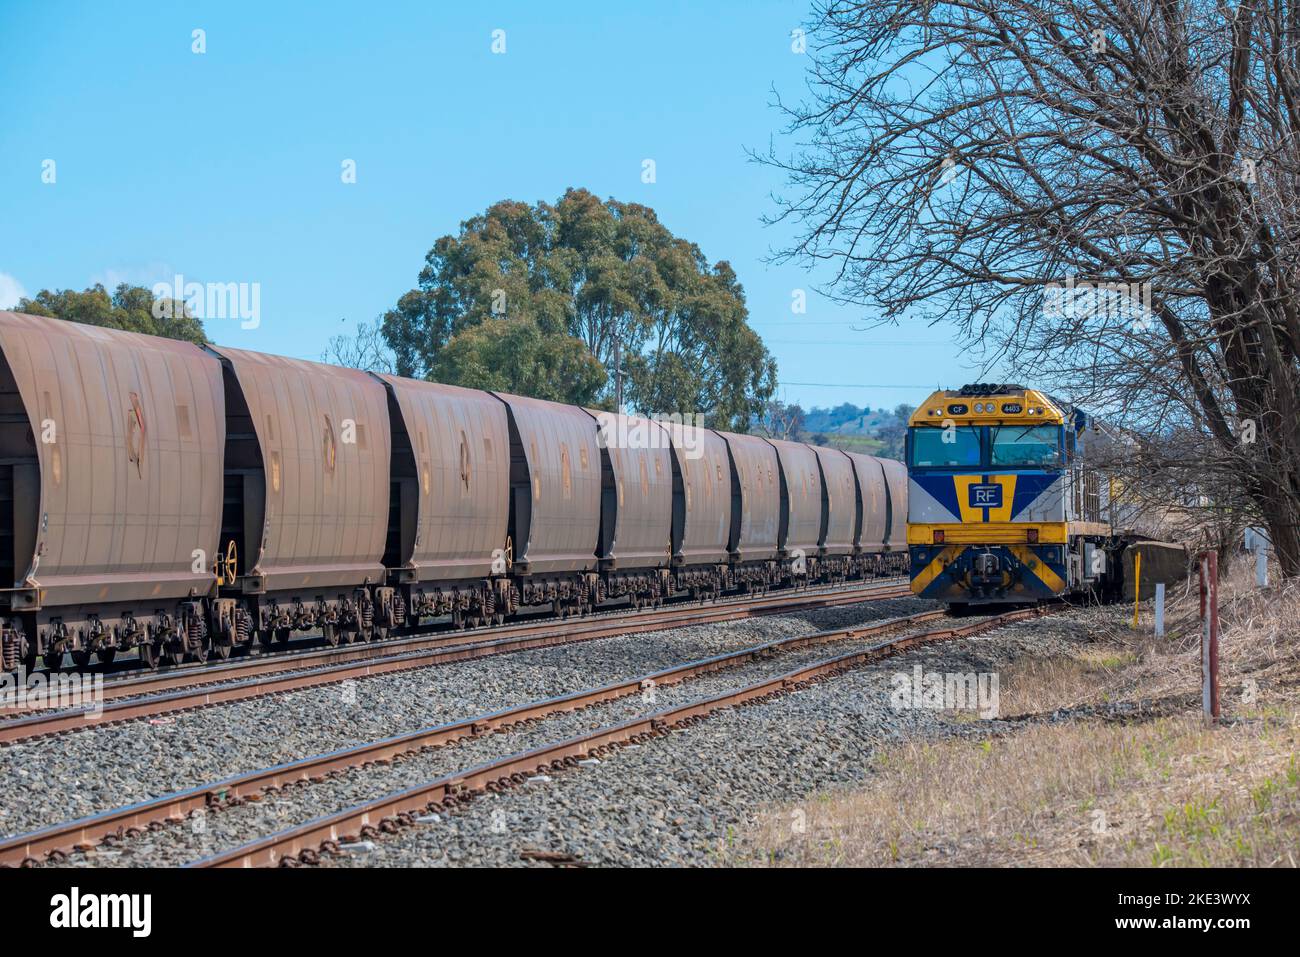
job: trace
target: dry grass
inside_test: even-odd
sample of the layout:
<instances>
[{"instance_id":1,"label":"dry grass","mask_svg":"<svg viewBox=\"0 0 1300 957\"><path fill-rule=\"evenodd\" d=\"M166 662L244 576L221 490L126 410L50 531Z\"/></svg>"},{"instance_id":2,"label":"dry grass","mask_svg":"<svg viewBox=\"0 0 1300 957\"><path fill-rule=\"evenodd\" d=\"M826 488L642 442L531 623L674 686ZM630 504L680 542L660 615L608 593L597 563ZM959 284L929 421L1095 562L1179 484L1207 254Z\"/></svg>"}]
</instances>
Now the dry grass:
<instances>
[{"instance_id":1,"label":"dry grass","mask_svg":"<svg viewBox=\"0 0 1300 957\"><path fill-rule=\"evenodd\" d=\"M956 865L1296 866L1300 851L1300 582L1260 594L1242 572L1232 572L1222 584L1222 668L1226 724L1210 729L1199 718L1199 637L1195 589L1170 603L1171 634L1158 643L1147 628L1134 632L1122 610L1073 657L1022 661L1001 673L1001 715L1038 715L1036 720L1011 721L1011 730L973 741L970 735L907 743L874 755L870 785L857 792L829 795L771 811L721 855L725 862L764 865ZM1144 703L1136 719L1107 720L1086 709L1065 720L1042 720L1056 710L1117 703Z\"/></svg>"}]
</instances>

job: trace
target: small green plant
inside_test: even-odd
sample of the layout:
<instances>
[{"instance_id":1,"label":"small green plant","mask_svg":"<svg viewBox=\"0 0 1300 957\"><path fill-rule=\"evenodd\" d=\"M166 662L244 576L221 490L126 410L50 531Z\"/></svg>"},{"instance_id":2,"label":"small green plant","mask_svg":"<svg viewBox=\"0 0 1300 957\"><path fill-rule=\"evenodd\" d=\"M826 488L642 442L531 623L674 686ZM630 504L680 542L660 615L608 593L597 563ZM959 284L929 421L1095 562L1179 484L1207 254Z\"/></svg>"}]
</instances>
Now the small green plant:
<instances>
[{"instance_id":1,"label":"small green plant","mask_svg":"<svg viewBox=\"0 0 1300 957\"><path fill-rule=\"evenodd\" d=\"M1274 793L1280 788L1274 778L1270 777L1265 779L1263 783L1250 791L1252 800L1258 813L1262 813L1268 810L1273 804Z\"/></svg>"}]
</instances>

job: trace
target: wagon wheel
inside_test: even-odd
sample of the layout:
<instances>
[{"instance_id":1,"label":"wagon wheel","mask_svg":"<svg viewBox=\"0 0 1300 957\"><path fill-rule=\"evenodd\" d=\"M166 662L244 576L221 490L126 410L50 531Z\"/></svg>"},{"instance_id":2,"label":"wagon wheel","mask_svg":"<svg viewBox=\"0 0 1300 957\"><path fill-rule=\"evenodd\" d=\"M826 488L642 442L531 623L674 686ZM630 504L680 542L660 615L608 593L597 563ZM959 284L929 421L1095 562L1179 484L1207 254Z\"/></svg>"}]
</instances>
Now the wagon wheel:
<instances>
[{"instance_id":1,"label":"wagon wheel","mask_svg":"<svg viewBox=\"0 0 1300 957\"><path fill-rule=\"evenodd\" d=\"M274 628L274 642L279 645L284 645L289 642L292 631L290 627Z\"/></svg>"},{"instance_id":2,"label":"wagon wheel","mask_svg":"<svg viewBox=\"0 0 1300 957\"><path fill-rule=\"evenodd\" d=\"M229 659L236 640L236 633L233 625L228 624L219 629L212 639L210 647L210 652L212 656L222 660Z\"/></svg>"},{"instance_id":3,"label":"wagon wheel","mask_svg":"<svg viewBox=\"0 0 1300 957\"><path fill-rule=\"evenodd\" d=\"M159 647L151 641L145 641L137 646L137 651L142 667L151 670L155 670L159 667L160 659Z\"/></svg>"},{"instance_id":4,"label":"wagon wheel","mask_svg":"<svg viewBox=\"0 0 1300 957\"><path fill-rule=\"evenodd\" d=\"M322 636L328 646L338 646L340 639L340 630L337 624L327 622L322 624L321 628L322 632Z\"/></svg>"},{"instance_id":5,"label":"wagon wheel","mask_svg":"<svg viewBox=\"0 0 1300 957\"><path fill-rule=\"evenodd\" d=\"M256 630L250 633L250 645L255 641L260 643L263 650L270 651L273 647L275 638L273 629L268 628Z\"/></svg>"},{"instance_id":6,"label":"wagon wheel","mask_svg":"<svg viewBox=\"0 0 1300 957\"><path fill-rule=\"evenodd\" d=\"M63 654L62 650L55 652L48 652L42 655L42 660L45 667L51 671L58 671L62 668Z\"/></svg>"},{"instance_id":7,"label":"wagon wheel","mask_svg":"<svg viewBox=\"0 0 1300 957\"><path fill-rule=\"evenodd\" d=\"M184 662L187 652L184 642L177 640L171 640L166 642L162 650L162 656L168 663L174 666L179 666Z\"/></svg>"},{"instance_id":8,"label":"wagon wheel","mask_svg":"<svg viewBox=\"0 0 1300 957\"><path fill-rule=\"evenodd\" d=\"M86 670L89 668L91 659L93 653L89 650L81 649L71 651L72 659L78 670Z\"/></svg>"},{"instance_id":9,"label":"wagon wheel","mask_svg":"<svg viewBox=\"0 0 1300 957\"><path fill-rule=\"evenodd\" d=\"M388 639L390 635L390 627L385 625L375 625L373 628L373 634L372 636L374 640L383 641Z\"/></svg>"},{"instance_id":10,"label":"wagon wheel","mask_svg":"<svg viewBox=\"0 0 1300 957\"><path fill-rule=\"evenodd\" d=\"M115 658L117 650L115 647L102 647L97 651L99 662L105 666L111 665Z\"/></svg>"},{"instance_id":11,"label":"wagon wheel","mask_svg":"<svg viewBox=\"0 0 1300 957\"><path fill-rule=\"evenodd\" d=\"M208 659L210 648L210 643L205 639L199 642L197 648L182 647L182 660L187 657L196 662L203 663Z\"/></svg>"}]
</instances>

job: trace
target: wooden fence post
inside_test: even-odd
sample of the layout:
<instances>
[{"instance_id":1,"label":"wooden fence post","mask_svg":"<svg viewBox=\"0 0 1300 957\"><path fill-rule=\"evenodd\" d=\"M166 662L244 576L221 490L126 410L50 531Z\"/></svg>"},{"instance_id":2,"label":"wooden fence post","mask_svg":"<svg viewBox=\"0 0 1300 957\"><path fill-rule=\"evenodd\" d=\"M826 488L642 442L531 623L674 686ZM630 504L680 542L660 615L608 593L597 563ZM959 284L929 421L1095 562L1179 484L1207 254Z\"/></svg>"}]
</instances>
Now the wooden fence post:
<instances>
[{"instance_id":1,"label":"wooden fence post","mask_svg":"<svg viewBox=\"0 0 1300 957\"><path fill-rule=\"evenodd\" d=\"M1218 585L1217 552L1211 550L1202 553L1198 558L1199 564L1202 629L1201 655L1202 677L1202 706L1205 717L1212 722L1220 717L1218 644L1219 632L1217 585Z\"/></svg>"}]
</instances>

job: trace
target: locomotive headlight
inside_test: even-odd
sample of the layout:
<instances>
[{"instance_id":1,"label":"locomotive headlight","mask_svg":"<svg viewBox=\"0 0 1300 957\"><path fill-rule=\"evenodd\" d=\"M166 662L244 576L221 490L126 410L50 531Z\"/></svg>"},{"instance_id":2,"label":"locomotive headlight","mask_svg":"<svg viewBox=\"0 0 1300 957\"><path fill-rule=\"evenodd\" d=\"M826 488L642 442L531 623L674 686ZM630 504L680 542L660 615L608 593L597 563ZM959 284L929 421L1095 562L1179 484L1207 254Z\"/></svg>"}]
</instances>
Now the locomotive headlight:
<instances>
[{"instance_id":1,"label":"locomotive headlight","mask_svg":"<svg viewBox=\"0 0 1300 957\"><path fill-rule=\"evenodd\" d=\"M945 534L943 530L933 530L933 544L943 544Z\"/></svg>"},{"instance_id":2,"label":"locomotive headlight","mask_svg":"<svg viewBox=\"0 0 1300 957\"><path fill-rule=\"evenodd\" d=\"M1027 530L1027 542L1032 543L1037 543L1039 539L1039 530L1036 528L1031 528Z\"/></svg>"}]
</instances>

